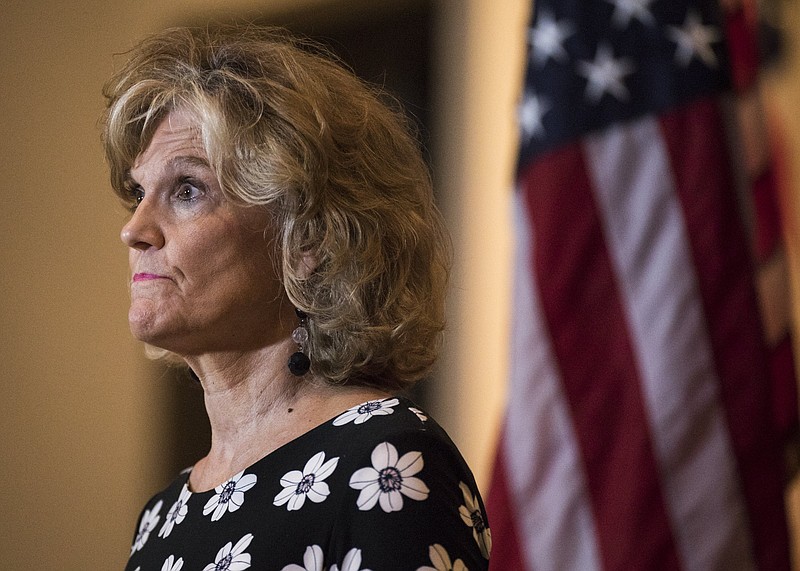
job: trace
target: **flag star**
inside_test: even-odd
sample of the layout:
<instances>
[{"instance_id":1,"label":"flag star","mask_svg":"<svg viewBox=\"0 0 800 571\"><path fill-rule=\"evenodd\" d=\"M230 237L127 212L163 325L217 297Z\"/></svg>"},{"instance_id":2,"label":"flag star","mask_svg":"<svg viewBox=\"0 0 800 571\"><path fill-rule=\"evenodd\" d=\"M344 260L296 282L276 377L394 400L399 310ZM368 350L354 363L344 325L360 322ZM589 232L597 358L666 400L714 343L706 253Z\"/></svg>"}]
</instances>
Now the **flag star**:
<instances>
[{"instance_id":1,"label":"flag star","mask_svg":"<svg viewBox=\"0 0 800 571\"><path fill-rule=\"evenodd\" d=\"M518 116L522 138L525 143L529 142L533 137L538 137L544 134L543 118L552 107L547 100L532 93L526 93L524 100L518 111Z\"/></svg>"},{"instance_id":2,"label":"flag star","mask_svg":"<svg viewBox=\"0 0 800 571\"><path fill-rule=\"evenodd\" d=\"M529 30L529 42L532 46L533 58L537 65L545 65L550 58L563 63L568 60L568 55L563 46L564 41L576 32L574 28L569 22L563 20L557 22L549 11L542 11L537 20L535 26Z\"/></svg>"},{"instance_id":3,"label":"flag star","mask_svg":"<svg viewBox=\"0 0 800 571\"><path fill-rule=\"evenodd\" d=\"M669 36L677 45L675 60L683 67L687 67L696 55L707 67L717 67L717 59L711 45L722 38L716 26L705 26L696 11L690 9L682 27L670 26L668 32Z\"/></svg>"},{"instance_id":4,"label":"flag star","mask_svg":"<svg viewBox=\"0 0 800 571\"><path fill-rule=\"evenodd\" d=\"M625 77L635 71L635 67L630 60L626 58L614 59L611 47L607 44L599 44L593 61L578 61L578 73L587 79L587 84L585 97L591 104L597 104L607 91L618 100L623 101L629 99L629 93L623 81Z\"/></svg>"},{"instance_id":5,"label":"flag star","mask_svg":"<svg viewBox=\"0 0 800 571\"><path fill-rule=\"evenodd\" d=\"M656 21L650 10L650 5L655 0L606 0L614 5L614 12L612 16L612 21L616 27L623 29L630 25L631 19L636 19L645 25L655 25Z\"/></svg>"}]
</instances>

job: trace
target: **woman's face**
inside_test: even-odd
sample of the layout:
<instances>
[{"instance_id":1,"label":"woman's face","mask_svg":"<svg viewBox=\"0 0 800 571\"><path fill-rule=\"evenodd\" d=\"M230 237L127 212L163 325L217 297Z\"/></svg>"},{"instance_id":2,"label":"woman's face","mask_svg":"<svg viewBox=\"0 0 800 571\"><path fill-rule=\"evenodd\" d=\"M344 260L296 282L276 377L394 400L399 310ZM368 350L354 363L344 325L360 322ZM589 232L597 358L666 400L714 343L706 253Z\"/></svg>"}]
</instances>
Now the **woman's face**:
<instances>
[{"instance_id":1,"label":"woman's face","mask_svg":"<svg viewBox=\"0 0 800 571\"><path fill-rule=\"evenodd\" d=\"M130 172L130 184L138 203L130 220L121 231L122 241L128 246L131 273L129 323L135 338L185 356L209 352L247 350L265 346L287 337L293 326L293 311L277 274L272 242L275 232L264 209L260 207L244 207L233 204L223 196L217 177L211 168L198 136L195 122L187 112L173 111L159 125L147 149L139 156Z\"/></svg>"}]
</instances>

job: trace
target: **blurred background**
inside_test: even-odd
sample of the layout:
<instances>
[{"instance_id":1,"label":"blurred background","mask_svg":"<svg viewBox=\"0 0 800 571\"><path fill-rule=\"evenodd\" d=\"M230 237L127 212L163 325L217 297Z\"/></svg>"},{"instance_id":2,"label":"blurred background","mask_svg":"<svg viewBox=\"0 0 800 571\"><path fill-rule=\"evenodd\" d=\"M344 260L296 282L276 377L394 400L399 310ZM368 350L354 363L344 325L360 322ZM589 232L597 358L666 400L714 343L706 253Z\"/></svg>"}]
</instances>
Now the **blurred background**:
<instances>
[{"instance_id":1,"label":"blurred background","mask_svg":"<svg viewBox=\"0 0 800 571\"><path fill-rule=\"evenodd\" d=\"M512 262L511 199L518 141L516 110L522 83L530 0L179 0L168 2L119 0L6 0L0 20L0 248L0 358L3 386L0 406L0 568L23 564L25 569L120 569L126 561L137 515L144 501L201 453L208 437L200 395L185 378L144 359L141 346L130 337L127 324L127 255L117 235L127 216L110 191L96 123L104 106L100 88L138 38L168 26L245 20L278 24L325 41L359 73L396 94L420 124L439 199L453 235L456 255L445 353L436 376L420 388L419 397L460 446L486 494L506 393ZM792 283L798 270L796 203L800 198L800 13L797 2L780 2L774 17L786 30L784 60L763 77L766 109L782 132L789 175L785 224ZM800 502L789 490L790 507Z\"/></svg>"}]
</instances>

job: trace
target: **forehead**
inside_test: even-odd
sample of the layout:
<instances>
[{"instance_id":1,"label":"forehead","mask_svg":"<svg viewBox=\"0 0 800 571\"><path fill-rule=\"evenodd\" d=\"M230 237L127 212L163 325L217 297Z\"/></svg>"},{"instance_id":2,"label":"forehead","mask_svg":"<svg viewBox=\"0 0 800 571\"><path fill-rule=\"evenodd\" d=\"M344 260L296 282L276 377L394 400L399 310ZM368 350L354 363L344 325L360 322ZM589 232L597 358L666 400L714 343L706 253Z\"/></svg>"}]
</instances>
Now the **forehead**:
<instances>
[{"instance_id":1,"label":"forehead","mask_svg":"<svg viewBox=\"0 0 800 571\"><path fill-rule=\"evenodd\" d=\"M173 110L159 123L147 147L135 160L130 172L131 176L136 177L137 172L154 167L163 166L180 158L184 161L208 165L208 157L201 140L199 123L190 113L180 110Z\"/></svg>"}]
</instances>

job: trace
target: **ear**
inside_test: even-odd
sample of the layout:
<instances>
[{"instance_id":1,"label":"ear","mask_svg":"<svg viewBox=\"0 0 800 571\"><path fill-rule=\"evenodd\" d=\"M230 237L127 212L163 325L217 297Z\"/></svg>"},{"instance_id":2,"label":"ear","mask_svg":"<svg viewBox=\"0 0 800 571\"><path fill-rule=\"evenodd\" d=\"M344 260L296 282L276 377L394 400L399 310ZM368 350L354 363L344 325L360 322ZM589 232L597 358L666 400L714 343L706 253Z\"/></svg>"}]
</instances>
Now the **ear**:
<instances>
[{"instance_id":1,"label":"ear","mask_svg":"<svg viewBox=\"0 0 800 571\"><path fill-rule=\"evenodd\" d=\"M302 279L307 279L311 276L318 266L318 260L315 254L313 254L309 249L301 254L297 271L298 276Z\"/></svg>"}]
</instances>

